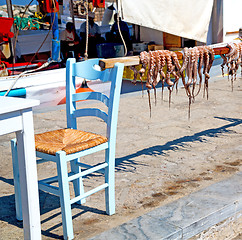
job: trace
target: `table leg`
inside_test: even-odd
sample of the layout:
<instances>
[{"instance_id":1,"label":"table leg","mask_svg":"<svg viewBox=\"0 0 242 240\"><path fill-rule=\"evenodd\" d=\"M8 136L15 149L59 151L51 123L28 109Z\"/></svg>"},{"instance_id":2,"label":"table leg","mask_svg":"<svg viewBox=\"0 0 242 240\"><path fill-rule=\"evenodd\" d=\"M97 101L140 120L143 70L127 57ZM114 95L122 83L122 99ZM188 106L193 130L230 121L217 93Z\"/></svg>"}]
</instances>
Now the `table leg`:
<instances>
[{"instance_id":1,"label":"table leg","mask_svg":"<svg viewBox=\"0 0 242 240\"><path fill-rule=\"evenodd\" d=\"M20 183L21 193L22 209L23 217L24 235L24 239L28 239L37 240L41 239L40 213L39 202L39 198L37 178L37 170L36 161L35 146L34 135L33 120L32 109L22 110L22 118L23 130L16 132L18 154Z\"/></svg>"}]
</instances>

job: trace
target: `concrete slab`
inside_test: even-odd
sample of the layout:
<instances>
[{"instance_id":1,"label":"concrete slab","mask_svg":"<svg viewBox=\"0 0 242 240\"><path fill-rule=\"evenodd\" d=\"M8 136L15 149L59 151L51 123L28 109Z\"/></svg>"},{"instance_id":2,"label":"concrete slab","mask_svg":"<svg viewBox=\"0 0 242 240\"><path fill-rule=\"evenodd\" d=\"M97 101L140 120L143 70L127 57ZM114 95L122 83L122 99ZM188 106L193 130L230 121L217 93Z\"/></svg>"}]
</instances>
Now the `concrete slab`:
<instances>
[{"instance_id":1,"label":"concrete slab","mask_svg":"<svg viewBox=\"0 0 242 240\"><path fill-rule=\"evenodd\" d=\"M95 237L91 238L91 240L115 239L119 240L130 239L137 239L141 240L146 239L188 239L216 224L226 219L239 213L242 209L242 184L236 184L242 181L242 171L232 177L212 185L199 191L193 193L176 201L156 209L146 214L121 225L115 228L105 232Z\"/></svg>"}]
</instances>

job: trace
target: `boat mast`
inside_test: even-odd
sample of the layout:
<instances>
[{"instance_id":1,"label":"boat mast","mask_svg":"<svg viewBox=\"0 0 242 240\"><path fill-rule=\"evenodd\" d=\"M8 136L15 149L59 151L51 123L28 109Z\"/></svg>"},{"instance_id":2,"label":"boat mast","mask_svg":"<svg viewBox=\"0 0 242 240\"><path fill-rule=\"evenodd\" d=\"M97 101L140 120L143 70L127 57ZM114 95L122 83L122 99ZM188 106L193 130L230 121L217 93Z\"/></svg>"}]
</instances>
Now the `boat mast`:
<instances>
[{"instance_id":1,"label":"boat mast","mask_svg":"<svg viewBox=\"0 0 242 240\"><path fill-rule=\"evenodd\" d=\"M59 36L58 19L58 12L54 10L55 11L51 12L51 16L52 30L52 53L51 58L56 61L59 61L60 59L60 41ZM58 2L58 0L55 1Z\"/></svg>"},{"instance_id":2,"label":"boat mast","mask_svg":"<svg viewBox=\"0 0 242 240\"><path fill-rule=\"evenodd\" d=\"M16 38L16 31L14 23L11 28L11 30L14 34L14 36L11 40L11 38L9 38L10 48L10 50L12 58L13 64L15 64L15 50L14 52L15 47L13 46L15 46ZM6 0L8 15L9 18L14 18L13 15L12 7L12 3L11 0Z\"/></svg>"},{"instance_id":3,"label":"boat mast","mask_svg":"<svg viewBox=\"0 0 242 240\"><path fill-rule=\"evenodd\" d=\"M73 6L73 0L70 0L70 13L74 27L75 29L75 20Z\"/></svg>"}]
</instances>

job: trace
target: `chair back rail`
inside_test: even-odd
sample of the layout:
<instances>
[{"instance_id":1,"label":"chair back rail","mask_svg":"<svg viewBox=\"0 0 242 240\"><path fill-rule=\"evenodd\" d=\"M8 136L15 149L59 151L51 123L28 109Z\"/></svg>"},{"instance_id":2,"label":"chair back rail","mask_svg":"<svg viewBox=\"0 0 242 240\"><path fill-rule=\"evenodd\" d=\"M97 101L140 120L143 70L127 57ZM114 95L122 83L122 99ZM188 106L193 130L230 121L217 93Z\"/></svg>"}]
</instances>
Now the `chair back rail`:
<instances>
[{"instance_id":1,"label":"chair back rail","mask_svg":"<svg viewBox=\"0 0 242 240\"><path fill-rule=\"evenodd\" d=\"M98 65L99 63L99 59L93 59L83 62L78 62L76 63L75 59L68 59L66 67L67 68L66 75L67 80L66 83L66 97L67 123L67 127L75 129L77 128L76 118L86 116L92 116L100 118L107 123L107 136L110 142L111 138L115 145L117 123L118 111L122 78L123 72L123 64L117 63L115 65L112 69L107 69L102 72ZM86 92L76 93L75 77L81 77L90 80L96 80L98 79L104 82L111 81L110 93L108 98L105 94L98 92ZM76 109L76 102L82 100L96 100L101 102L105 104L108 108L107 113L100 109L96 108L86 108Z\"/></svg>"},{"instance_id":2,"label":"chair back rail","mask_svg":"<svg viewBox=\"0 0 242 240\"><path fill-rule=\"evenodd\" d=\"M81 77L90 80L95 80L99 79L103 81L105 73L106 72L110 72L105 70L103 71L101 71L101 69L99 65L99 59L90 59L90 60L82 62L78 62L74 64L73 69L72 75L77 77Z\"/></svg>"},{"instance_id":3,"label":"chair back rail","mask_svg":"<svg viewBox=\"0 0 242 240\"><path fill-rule=\"evenodd\" d=\"M106 123L108 122L108 117L107 113L97 108L82 108L84 109L79 109L75 111L74 110L73 116L74 118L81 117L92 116L100 118Z\"/></svg>"},{"instance_id":4,"label":"chair back rail","mask_svg":"<svg viewBox=\"0 0 242 240\"><path fill-rule=\"evenodd\" d=\"M105 95L103 93L97 92L83 92L79 93L73 94L72 99L73 102L77 101L86 100L97 100L102 102L108 107L109 102L109 98Z\"/></svg>"}]
</instances>

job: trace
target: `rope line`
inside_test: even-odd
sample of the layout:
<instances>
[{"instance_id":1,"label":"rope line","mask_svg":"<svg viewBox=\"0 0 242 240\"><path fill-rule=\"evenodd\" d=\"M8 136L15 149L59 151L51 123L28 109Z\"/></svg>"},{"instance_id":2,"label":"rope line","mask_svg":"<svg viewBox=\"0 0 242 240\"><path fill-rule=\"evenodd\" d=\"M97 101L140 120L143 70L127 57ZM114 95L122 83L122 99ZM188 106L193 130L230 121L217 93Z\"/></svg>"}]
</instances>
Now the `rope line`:
<instances>
[{"instance_id":1,"label":"rope line","mask_svg":"<svg viewBox=\"0 0 242 240\"><path fill-rule=\"evenodd\" d=\"M88 11L88 0L86 0L85 4L84 5L86 9L86 43L84 57L86 61L88 58L88 40L89 30L89 26Z\"/></svg>"}]
</instances>

